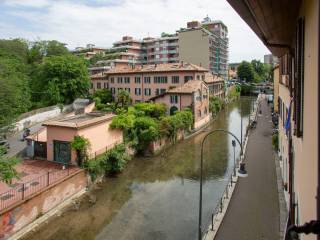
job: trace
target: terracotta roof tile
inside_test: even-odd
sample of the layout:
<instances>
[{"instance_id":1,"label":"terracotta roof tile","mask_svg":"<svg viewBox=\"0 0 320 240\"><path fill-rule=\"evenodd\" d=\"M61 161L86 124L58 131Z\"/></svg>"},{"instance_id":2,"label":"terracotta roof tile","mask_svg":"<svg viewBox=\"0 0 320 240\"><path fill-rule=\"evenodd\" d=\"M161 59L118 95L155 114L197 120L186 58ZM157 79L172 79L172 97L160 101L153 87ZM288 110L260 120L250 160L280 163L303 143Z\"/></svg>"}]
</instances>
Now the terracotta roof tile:
<instances>
[{"instance_id":1,"label":"terracotta roof tile","mask_svg":"<svg viewBox=\"0 0 320 240\"><path fill-rule=\"evenodd\" d=\"M130 66L126 67L122 67L110 69L107 73L108 74L112 74L131 73L136 73L157 72L168 72L185 71L194 71L207 72L208 70L202 67L189 63L167 63L165 64L153 64L141 66L130 67Z\"/></svg>"},{"instance_id":2,"label":"terracotta roof tile","mask_svg":"<svg viewBox=\"0 0 320 240\"><path fill-rule=\"evenodd\" d=\"M191 80L181 86L171 89L166 92L170 93L192 93L198 90L204 82L200 80Z\"/></svg>"},{"instance_id":3,"label":"terracotta roof tile","mask_svg":"<svg viewBox=\"0 0 320 240\"><path fill-rule=\"evenodd\" d=\"M210 73L206 73L205 76L205 80L203 80L207 83L209 83L222 81L224 80L220 77L216 75L214 75Z\"/></svg>"}]
</instances>

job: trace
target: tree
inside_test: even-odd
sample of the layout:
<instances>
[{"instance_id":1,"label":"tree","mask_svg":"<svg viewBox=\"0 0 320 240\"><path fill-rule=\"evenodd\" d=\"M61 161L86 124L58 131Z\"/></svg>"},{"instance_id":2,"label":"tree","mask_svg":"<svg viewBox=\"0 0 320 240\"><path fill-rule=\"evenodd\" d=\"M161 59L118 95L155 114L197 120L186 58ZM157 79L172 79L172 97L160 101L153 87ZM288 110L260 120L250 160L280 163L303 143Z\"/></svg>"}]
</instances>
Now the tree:
<instances>
[{"instance_id":1,"label":"tree","mask_svg":"<svg viewBox=\"0 0 320 240\"><path fill-rule=\"evenodd\" d=\"M95 93L94 91L93 98L97 98L97 96L100 100L100 103L103 104L111 103L113 101L113 97L111 91L108 89L98 89Z\"/></svg>"},{"instance_id":2,"label":"tree","mask_svg":"<svg viewBox=\"0 0 320 240\"><path fill-rule=\"evenodd\" d=\"M87 96L90 85L90 83L86 64L84 60L76 56L70 55L64 55L62 56L58 56L46 57L43 63L39 66L33 79L32 86L35 91L42 93L39 97L39 94L33 96L42 101L47 105L50 105L60 103L68 104L72 102L77 98Z\"/></svg>"},{"instance_id":3,"label":"tree","mask_svg":"<svg viewBox=\"0 0 320 240\"><path fill-rule=\"evenodd\" d=\"M18 39L12 40L0 40L0 111L0 128L10 125L18 115L28 110L31 105L30 101L29 80L30 79L28 75L29 71L27 64L28 47L25 41Z\"/></svg>"},{"instance_id":4,"label":"tree","mask_svg":"<svg viewBox=\"0 0 320 240\"><path fill-rule=\"evenodd\" d=\"M121 90L118 92L117 99L118 104L121 104L121 107L127 107L132 101L130 97L130 96L129 92L128 92L124 90Z\"/></svg>"},{"instance_id":5,"label":"tree","mask_svg":"<svg viewBox=\"0 0 320 240\"><path fill-rule=\"evenodd\" d=\"M237 69L237 73L239 78L244 81L249 82L253 82L254 80L254 70L252 66L249 62L244 61L242 62L241 62Z\"/></svg>"},{"instance_id":6,"label":"tree","mask_svg":"<svg viewBox=\"0 0 320 240\"><path fill-rule=\"evenodd\" d=\"M268 80L270 77L271 72L271 68L270 65L266 64L260 62L260 60L253 60L252 59L251 64L255 72L255 78L254 76L255 82L265 81L263 80Z\"/></svg>"},{"instance_id":7,"label":"tree","mask_svg":"<svg viewBox=\"0 0 320 240\"><path fill-rule=\"evenodd\" d=\"M18 163L19 163L19 159L18 159L14 157L10 158L6 158L2 155L4 155L4 151L1 147L0 149L0 181L10 184L14 178L19 178L19 174L15 168Z\"/></svg>"},{"instance_id":8,"label":"tree","mask_svg":"<svg viewBox=\"0 0 320 240\"><path fill-rule=\"evenodd\" d=\"M66 45L55 40L47 41L40 41L40 40L30 44L31 46L29 51L29 55L28 57L29 63L41 63L44 58L44 57L65 55L69 54L69 53L68 49L64 46Z\"/></svg>"},{"instance_id":9,"label":"tree","mask_svg":"<svg viewBox=\"0 0 320 240\"><path fill-rule=\"evenodd\" d=\"M87 138L80 136L75 136L72 142L71 143L71 148L75 150L77 154L77 159L79 167L80 166L82 166L83 162L87 159L88 151L87 153L89 146L90 148L90 142Z\"/></svg>"}]
</instances>

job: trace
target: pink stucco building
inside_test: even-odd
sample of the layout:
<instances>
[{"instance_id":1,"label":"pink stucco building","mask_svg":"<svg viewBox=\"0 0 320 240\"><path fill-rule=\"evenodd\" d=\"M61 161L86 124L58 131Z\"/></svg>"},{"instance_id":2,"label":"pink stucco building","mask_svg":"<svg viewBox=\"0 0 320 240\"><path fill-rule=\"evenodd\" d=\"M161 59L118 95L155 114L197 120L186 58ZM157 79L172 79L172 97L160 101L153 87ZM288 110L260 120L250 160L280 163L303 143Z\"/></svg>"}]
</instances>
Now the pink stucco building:
<instances>
[{"instance_id":1,"label":"pink stucco building","mask_svg":"<svg viewBox=\"0 0 320 240\"><path fill-rule=\"evenodd\" d=\"M201 80L192 80L194 81L189 81L181 86L171 89L164 93L160 95L154 97L149 99L157 103L163 103L167 106L168 114L172 115L176 111L185 110L183 109L189 108L192 110L194 117L194 128L197 129L210 121L211 114L209 112L209 89L207 85Z\"/></svg>"},{"instance_id":2,"label":"pink stucco building","mask_svg":"<svg viewBox=\"0 0 320 240\"><path fill-rule=\"evenodd\" d=\"M170 89L178 87L191 80L201 80L206 82L212 90L211 93L221 97L225 96L221 87L223 82L220 78L215 77L204 68L190 63L179 62L181 63L154 64L150 65L119 67L113 68L103 73L96 74L91 76L92 87L91 91L94 91L98 89L106 88L110 89L114 97L116 98L117 94L120 90L125 90L129 92L134 104L135 102L148 101L152 98L165 92Z\"/></svg>"},{"instance_id":3,"label":"pink stucco building","mask_svg":"<svg viewBox=\"0 0 320 240\"><path fill-rule=\"evenodd\" d=\"M117 129L110 129L110 126L112 119L115 115L111 114L106 114L95 112L91 112L68 117L61 119L47 122L43 124L44 128L37 133L35 133L32 137L34 148L34 157L41 157L54 162L65 164L78 165L75 151L71 149L71 143L75 136L82 136L88 139L90 143L88 151L89 158L93 158L97 155L101 154L115 145L123 142L123 138L122 131Z\"/></svg>"}]
</instances>

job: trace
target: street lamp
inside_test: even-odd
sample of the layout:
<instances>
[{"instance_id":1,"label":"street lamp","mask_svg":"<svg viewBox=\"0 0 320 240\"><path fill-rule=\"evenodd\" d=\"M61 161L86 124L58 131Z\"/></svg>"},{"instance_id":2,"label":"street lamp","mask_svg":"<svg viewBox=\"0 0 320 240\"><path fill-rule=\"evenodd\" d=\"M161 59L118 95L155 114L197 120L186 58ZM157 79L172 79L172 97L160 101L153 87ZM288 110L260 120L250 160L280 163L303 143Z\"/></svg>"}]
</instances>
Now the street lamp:
<instances>
[{"instance_id":1,"label":"street lamp","mask_svg":"<svg viewBox=\"0 0 320 240\"><path fill-rule=\"evenodd\" d=\"M240 141L232 132L222 129L217 129L209 132L205 135L201 143L201 153L200 158L201 156L200 167L200 187L199 206L199 216L198 235L198 240L202 240L202 192L203 172L203 147L206 140L208 136L212 135L218 132L222 132L230 135L236 140L233 140L238 142L240 146L240 156L244 155L243 154L243 151L241 142ZM245 163L240 163L240 168L238 172L238 176L241 177L246 177L247 175L247 173L245 169ZM235 171L235 167L237 166L234 166L234 173ZM235 146L235 142L234 143L234 148ZM233 146L233 141L232 144Z\"/></svg>"},{"instance_id":2,"label":"street lamp","mask_svg":"<svg viewBox=\"0 0 320 240\"><path fill-rule=\"evenodd\" d=\"M233 151L234 165L234 176L236 176L236 166L235 153L236 141L234 140L232 140Z\"/></svg>"}]
</instances>

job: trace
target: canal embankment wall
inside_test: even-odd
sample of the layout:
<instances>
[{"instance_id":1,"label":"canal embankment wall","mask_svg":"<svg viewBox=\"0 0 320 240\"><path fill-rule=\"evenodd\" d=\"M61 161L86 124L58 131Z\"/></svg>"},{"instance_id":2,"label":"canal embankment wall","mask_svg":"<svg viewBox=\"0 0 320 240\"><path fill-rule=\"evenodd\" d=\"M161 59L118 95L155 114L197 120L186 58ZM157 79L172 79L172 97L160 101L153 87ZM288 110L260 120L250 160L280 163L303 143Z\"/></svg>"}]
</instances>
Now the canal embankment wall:
<instances>
[{"instance_id":1,"label":"canal embankment wall","mask_svg":"<svg viewBox=\"0 0 320 240\"><path fill-rule=\"evenodd\" d=\"M87 186L87 176L84 170L81 170L74 173L74 174L62 179L54 184L26 198L22 201L3 211L0 216L0 239L19 239L23 234L19 231L26 232L24 228L60 204L75 196L79 197L79 194L83 194Z\"/></svg>"}]
</instances>

